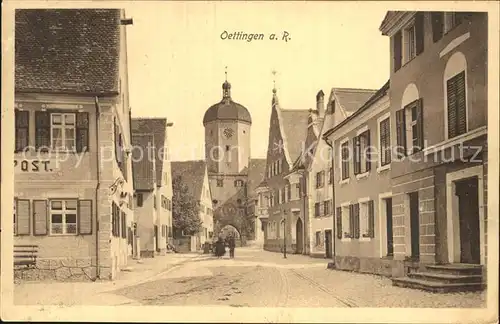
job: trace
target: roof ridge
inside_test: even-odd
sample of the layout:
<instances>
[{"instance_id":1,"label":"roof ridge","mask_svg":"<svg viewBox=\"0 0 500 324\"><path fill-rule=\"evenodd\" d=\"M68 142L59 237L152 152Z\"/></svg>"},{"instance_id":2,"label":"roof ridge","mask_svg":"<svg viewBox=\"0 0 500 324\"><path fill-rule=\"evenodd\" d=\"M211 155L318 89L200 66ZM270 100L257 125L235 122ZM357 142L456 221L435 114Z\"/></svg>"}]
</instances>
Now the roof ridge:
<instances>
[{"instance_id":1,"label":"roof ridge","mask_svg":"<svg viewBox=\"0 0 500 324\"><path fill-rule=\"evenodd\" d=\"M378 89L374 89L358 88L347 88L337 87L333 87L332 90L339 91L359 92L374 92L378 91Z\"/></svg>"}]
</instances>

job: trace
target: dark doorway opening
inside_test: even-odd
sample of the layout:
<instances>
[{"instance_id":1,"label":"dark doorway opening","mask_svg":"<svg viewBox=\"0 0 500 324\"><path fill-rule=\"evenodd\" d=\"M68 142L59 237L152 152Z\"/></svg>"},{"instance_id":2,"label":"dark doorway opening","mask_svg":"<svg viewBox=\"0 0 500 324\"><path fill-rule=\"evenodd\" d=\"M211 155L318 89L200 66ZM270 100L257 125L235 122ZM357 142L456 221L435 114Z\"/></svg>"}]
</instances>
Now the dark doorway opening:
<instances>
[{"instance_id":1,"label":"dark doorway opening","mask_svg":"<svg viewBox=\"0 0 500 324\"><path fill-rule=\"evenodd\" d=\"M420 255L420 248L419 243L420 233L419 207L419 203L418 192L414 192L409 194L410 219L410 224L411 246L411 256L413 260L418 260Z\"/></svg>"},{"instance_id":2,"label":"dark doorway opening","mask_svg":"<svg viewBox=\"0 0 500 324\"><path fill-rule=\"evenodd\" d=\"M459 238L460 236L460 248L461 252L460 257L460 262L463 263L480 264L480 241L479 216L478 178L475 177L455 182L455 194L458 198Z\"/></svg>"},{"instance_id":3,"label":"dark doorway opening","mask_svg":"<svg viewBox=\"0 0 500 324\"><path fill-rule=\"evenodd\" d=\"M392 198L387 198L386 200L385 198L386 214L386 222L387 244L387 256L393 256L394 252L393 235L393 228L392 207Z\"/></svg>"},{"instance_id":4,"label":"dark doorway opening","mask_svg":"<svg viewBox=\"0 0 500 324\"><path fill-rule=\"evenodd\" d=\"M302 254L303 252L303 223L301 219L299 217L296 224L296 254Z\"/></svg>"},{"instance_id":5,"label":"dark doorway opening","mask_svg":"<svg viewBox=\"0 0 500 324\"><path fill-rule=\"evenodd\" d=\"M332 231L330 230L325 230L325 257L328 258L332 258Z\"/></svg>"}]
</instances>

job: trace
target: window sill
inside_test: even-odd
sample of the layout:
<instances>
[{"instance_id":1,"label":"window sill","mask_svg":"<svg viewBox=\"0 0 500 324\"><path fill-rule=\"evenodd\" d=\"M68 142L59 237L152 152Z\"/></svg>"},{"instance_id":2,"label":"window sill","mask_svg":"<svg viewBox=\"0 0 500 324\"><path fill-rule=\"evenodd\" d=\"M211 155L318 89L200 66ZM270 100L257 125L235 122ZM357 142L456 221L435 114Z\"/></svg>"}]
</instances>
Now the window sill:
<instances>
[{"instance_id":1,"label":"window sill","mask_svg":"<svg viewBox=\"0 0 500 324\"><path fill-rule=\"evenodd\" d=\"M425 148L423 151L426 156L446 149L473 139L487 134L487 126L483 126L463 134L450 139L446 139L446 140L435 145Z\"/></svg>"},{"instance_id":2,"label":"window sill","mask_svg":"<svg viewBox=\"0 0 500 324\"><path fill-rule=\"evenodd\" d=\"M339 184L342 185L349 184L350 180L350 178L346 178L346 179L340 181Z\"/></svg>"},{"instance_id":3,"label":"window sill","mask_svg":"<svg viewBox=\"0 0 500 324\"><path fill-rule=\"evenodd\" d=\"M377 173L380 173L384 171L392 169L391 168L391 164L389 163L383 166L379 166L377 169Z\"/></svg>"},{"instance_id":4,"label":"window sill","mask_svg":"<svg viewBox=\"0 0 500 324\"><path fill-rule=\"evenodd\" d=\"M367 172L361 173L356 175L356 179L358 180L368 177L368 176L370 172L369 171L365 171Z\"/></svg>"},{"instance_id":5,"label":"window sill","mask_svg":"<svg viewBox=\"0 0 500 324\"><path fill-rule=\"evenodd\" d=\"M360 236L359 241L364 242L370 242L371 240L371 238L369 237L361 237Z\"/></svg>"},{"instance_id":6,"label":"window sill","mask_svg":"<svg viewBox=\"0 0 500 324\"><path fill-rule=\"evenodd\" d=\"M341 242L351 242L351 238L343 238L342 237Z\"/></svg>"},{"instance_id":7,"label":"window sill","mask_svg":"<svg viewBox=\"0 0 500 324\"><path fill-rule=\"evenodd\" d=\"M75 233L76 234L53 234L51 233L47 235L50 237L76 237L79 235ZM35 236L37 236L36 234Z\"/></svg>"}]
</instances>

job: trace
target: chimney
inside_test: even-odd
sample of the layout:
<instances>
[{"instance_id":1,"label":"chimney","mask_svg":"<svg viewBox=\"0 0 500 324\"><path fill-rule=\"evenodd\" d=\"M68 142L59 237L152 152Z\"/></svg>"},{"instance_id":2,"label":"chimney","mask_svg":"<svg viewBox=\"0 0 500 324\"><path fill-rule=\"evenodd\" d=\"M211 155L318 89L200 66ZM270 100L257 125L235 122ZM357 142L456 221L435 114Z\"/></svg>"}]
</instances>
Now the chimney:
<instances>
[{"instance_id":1,"label":"chimney","mask_svg":"<svg viewBox=\"0 0 500 324\"><path fill-rule=\"evenodd\" d=\"M321 90L317 93L316 98L316 109L318 113L318 117L323 117L324 115L324 94L322 90Z\"/></svg>"}]
</instances>

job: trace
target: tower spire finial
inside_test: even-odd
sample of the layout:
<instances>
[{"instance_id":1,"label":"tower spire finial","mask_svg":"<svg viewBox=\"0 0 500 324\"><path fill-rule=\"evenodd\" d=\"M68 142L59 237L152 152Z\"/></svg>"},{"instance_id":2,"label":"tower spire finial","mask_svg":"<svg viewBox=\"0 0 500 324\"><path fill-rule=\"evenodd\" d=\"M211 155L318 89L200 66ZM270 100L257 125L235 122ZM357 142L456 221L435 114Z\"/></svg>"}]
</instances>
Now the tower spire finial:
<instances>
[{"instance_id":1,"label":"tower spire finial","mask_svg":"<svg viewBox=\"0 0 500 324\"><path fill-rule=\"evenodd\" d=\"M225 66L225 81L227 81L227 68L229 67Z\"/></svg>"},{"instance_id":2,"label":"tower spire finial","mask_svg":"<svg viewBox=\"0 0 500 324\"><path fill-rule=\"evenodd\" d=\"M223 90L223 99L226 99L227 103L229 101L231 96L230 97L230 92L231 86L229 82L227 80L227 66L225 66L225 81L222 86Z\"/></svg>"},{"instance_id":3,"label":"tower spire finial","mask_svg":"<svg viewBox=\"0 0 500 324\"><path fill-rule=\"evenodd\" d=\"M277 71L275 70L272 71L273 77L273 93L276 93L276 77Z\"/></svg>"}]
</instances>

